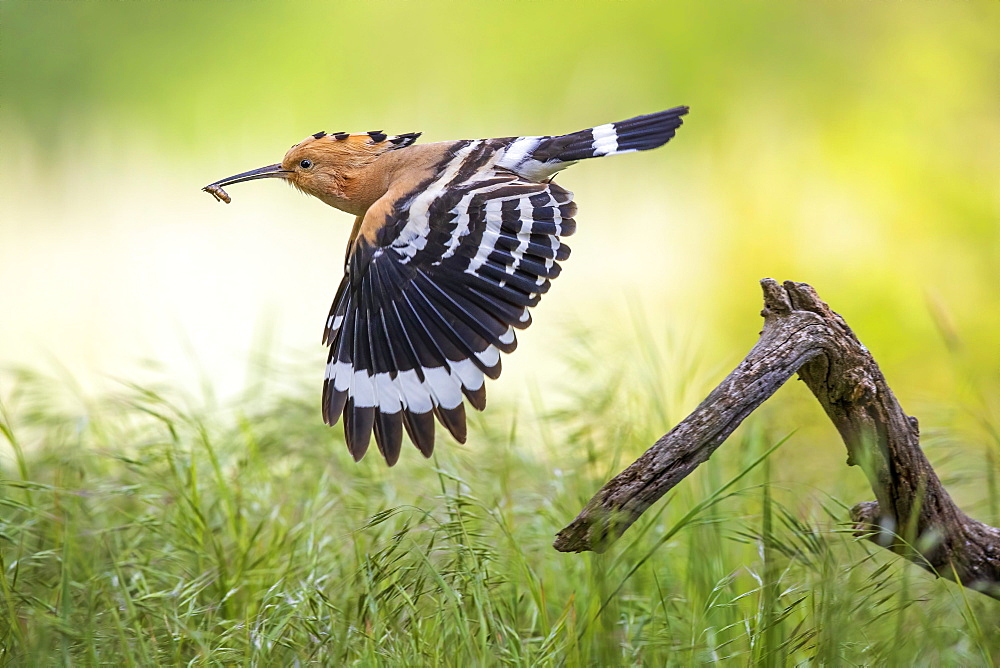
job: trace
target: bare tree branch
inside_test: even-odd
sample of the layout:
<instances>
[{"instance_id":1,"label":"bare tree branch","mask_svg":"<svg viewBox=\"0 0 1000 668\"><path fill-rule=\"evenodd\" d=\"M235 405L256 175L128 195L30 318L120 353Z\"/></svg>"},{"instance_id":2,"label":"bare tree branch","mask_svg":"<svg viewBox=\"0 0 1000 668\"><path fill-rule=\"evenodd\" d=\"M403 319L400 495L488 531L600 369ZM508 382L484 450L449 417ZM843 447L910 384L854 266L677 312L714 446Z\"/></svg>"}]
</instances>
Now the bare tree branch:
<instances>
[{"instance_id":1,"label":"bare tree branch","mask_svg":"<svg viewBox=\"0 0 1000 668\"><path fill-rule=\"evenodd\" d=\"M642 513L710 456L738 425L795 373L806 383L838 430L848 449L848 464L862 466L877 500L857 504L850 513L859 533L935 573L1000 599L1000 530L967 517L953 502L920 448L918 422L904 413L872 356L840 316L829 309L808 284L763 279L764 326L760 339L736 369L685 419L655 443L644 455L600 489L574 521L558 533L553 547L563 552L603 551L620 536Z\"/></svg>"}]
</instances>

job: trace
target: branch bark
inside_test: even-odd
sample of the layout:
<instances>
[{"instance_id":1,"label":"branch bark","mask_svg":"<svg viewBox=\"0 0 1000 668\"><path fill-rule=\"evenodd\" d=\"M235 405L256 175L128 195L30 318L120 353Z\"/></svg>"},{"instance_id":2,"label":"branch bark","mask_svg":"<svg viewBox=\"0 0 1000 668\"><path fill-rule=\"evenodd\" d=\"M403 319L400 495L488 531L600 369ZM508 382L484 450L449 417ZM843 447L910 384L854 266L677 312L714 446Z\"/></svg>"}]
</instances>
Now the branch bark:
<instances>
[{"instance_id":1,"label":"branch bark","mask_svg":"<svg viewBox=\"0 0 1000 668\"><path fill-rule=\"evenodd\" d=\"M739 424L797 372L823 407L847 446L849 464L863 468L877 500L857 504L850 511L857 533L937 574L1000 599L1000 530L969 518L955 505L920 448L918 421L904 413L872 356L841 317L832 311L808 284L763 279L764 327L759 340L746 357L689 416L656 442L644 455L599 490L574 521L558 533L553 547L562 552L604 551L648 508L710 456Z\"/></svg>"}]
</instances>

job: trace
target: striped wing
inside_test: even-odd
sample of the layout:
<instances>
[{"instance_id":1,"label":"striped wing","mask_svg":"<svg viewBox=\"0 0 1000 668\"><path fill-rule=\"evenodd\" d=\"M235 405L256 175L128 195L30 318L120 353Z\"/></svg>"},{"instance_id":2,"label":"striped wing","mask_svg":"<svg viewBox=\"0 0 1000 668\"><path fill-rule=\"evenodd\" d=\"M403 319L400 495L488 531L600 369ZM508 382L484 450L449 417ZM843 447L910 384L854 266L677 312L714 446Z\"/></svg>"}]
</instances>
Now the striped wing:
<instances>
[{"instance_id":1,"label":"striped wing","mask_svg":"<svg viewBox=\"0 0 1000 668\"><path fill-rule=\"evenodd\" d=\"M373 430L378 448L390 466L398 460L404 431L426 457L434 450L434 416L461 442L465 442L466 426L463 397L478 411L485 407L484 377L497 378L501 372L500 352L512 352L516 346L515 330L527 327L531 321L528 309L536 304L560 271L559 261L568 257L570 249L559 240L575 231L573 195L556 184L533 182L495 164L509 140L464 141L452 151L451 163L457 167L396 203L379 247L355 249L333 305L324 338L330 349L323 394L323 419L332 426L343 413L348 448L357 461L366 453Z\"/></svg>"}]
</instances>

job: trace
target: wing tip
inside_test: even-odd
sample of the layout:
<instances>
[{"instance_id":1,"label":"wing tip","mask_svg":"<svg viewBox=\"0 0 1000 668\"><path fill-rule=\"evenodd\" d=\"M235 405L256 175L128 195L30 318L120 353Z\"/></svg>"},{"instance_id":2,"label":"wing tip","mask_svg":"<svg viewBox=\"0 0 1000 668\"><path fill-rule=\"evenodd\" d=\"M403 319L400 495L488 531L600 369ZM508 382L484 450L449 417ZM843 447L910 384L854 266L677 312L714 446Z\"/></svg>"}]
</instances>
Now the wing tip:
<instances>
[{"instance_id":1,"label":"wing tip","mask_svg":"<svg viewBox=\"0 0 1000 668\"><path fill-rule=\"evenodd\" d=\"M467 437L467 427L466 416L463 403L459 403L455 408L448 409L438 406L434 408L434 413L438 420L449 432L455 440L462 444L466 443Z\"/></svg>"},{"instance_id":2,"label":"wing tip","mask_svg":"<svg viewBox=\"0 0 1000 668\"><path fill-rule=\"evenodd\" d=\"M356 407L351 399L348 399L344 414L345 439L347 444L348 450L356 462L360 462L365 455L369 447L374 427L376 409L372 407Z\"/></svg>"},{"instance_id":3,"label":"wing tip","mask_svg":"<svg viewBox=\"0 0 1000 668\"><path fill-rule=\"evenodd\" d=\"M403 427L402 422L402 417L399 412L393 413L384 413L378 410L374 424L374 433L376 444L388 467L392 467L398 462L401 452Z\"/></svg>"},{"instance_id":4,"label":"wing tip","mask_svg":"<svg viewBox=\"0 0 1000 668\"><path fill-rule=\"evenodd\" d=\"M434 428L434 421L432 413L416 413L403 409L403 426L411 441L425 458L430 458L433 453L435 437Z\"/></svg>"}]
</instances>

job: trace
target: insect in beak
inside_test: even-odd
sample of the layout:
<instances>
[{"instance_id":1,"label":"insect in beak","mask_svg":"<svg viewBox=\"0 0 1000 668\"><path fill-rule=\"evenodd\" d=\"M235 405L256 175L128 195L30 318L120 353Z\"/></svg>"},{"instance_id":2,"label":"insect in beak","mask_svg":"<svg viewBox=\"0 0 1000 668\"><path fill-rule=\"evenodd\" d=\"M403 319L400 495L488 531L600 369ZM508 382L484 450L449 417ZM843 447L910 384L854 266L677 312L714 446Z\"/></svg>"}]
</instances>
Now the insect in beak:
<instances>
[{"instance_id":1,"label":"insect in beak","mask_svg":"<svg viewBox=\"0 0 1000 668\"><path fill-rule=\"evenodd\" d=\"M281 163L252 170L226 178L205 186L202 190L209 193L215 197L217 201L221 201L227 203L231 203L231 198L222 187L231 184L265 178L277 178L288 179L290 172L282 169Z\"/></svg>"}]
</instances>

